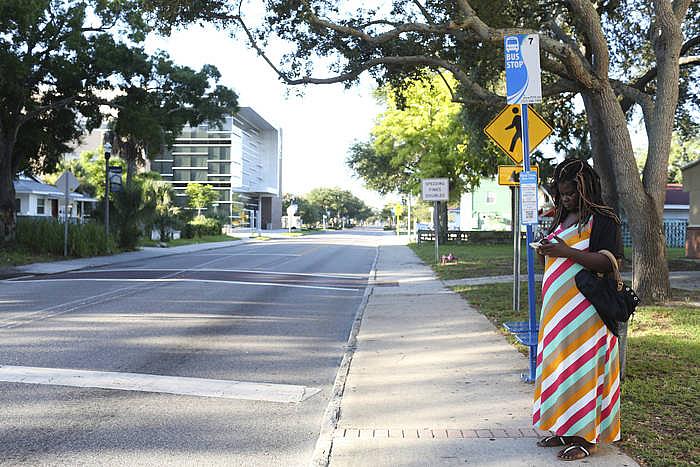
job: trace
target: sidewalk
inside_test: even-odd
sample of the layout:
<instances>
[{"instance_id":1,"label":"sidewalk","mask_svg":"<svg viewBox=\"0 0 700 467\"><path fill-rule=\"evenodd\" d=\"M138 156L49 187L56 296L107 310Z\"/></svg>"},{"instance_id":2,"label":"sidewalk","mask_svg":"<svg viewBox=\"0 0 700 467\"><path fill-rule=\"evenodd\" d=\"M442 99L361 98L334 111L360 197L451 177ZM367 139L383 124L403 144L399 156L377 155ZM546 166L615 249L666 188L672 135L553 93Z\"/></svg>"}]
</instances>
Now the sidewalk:
<instances>
[{"instance_id":1,"label":"sidewalk","mask_svg":"<svg viewBox=\"0 0 700 467\"><path fill-rule=\"evenodd\" d=\"M485 317L478 313L457 294L444 287L429 268L404 245L381 246L376 268L378 282L398 282L396 287L375 287L367 302L342 400L340 416L333 438L330 466L447 466L456 465L517 466L577 465L598 466L636 466L636 462L613 447L605 446L593 456L578 462L561 462L556 459L557 448L540 448L534 445L539 435L531 426L532 385L520 382L520 373L527 371L528 360L514 349Z\"/></svg>"}]
</instances>

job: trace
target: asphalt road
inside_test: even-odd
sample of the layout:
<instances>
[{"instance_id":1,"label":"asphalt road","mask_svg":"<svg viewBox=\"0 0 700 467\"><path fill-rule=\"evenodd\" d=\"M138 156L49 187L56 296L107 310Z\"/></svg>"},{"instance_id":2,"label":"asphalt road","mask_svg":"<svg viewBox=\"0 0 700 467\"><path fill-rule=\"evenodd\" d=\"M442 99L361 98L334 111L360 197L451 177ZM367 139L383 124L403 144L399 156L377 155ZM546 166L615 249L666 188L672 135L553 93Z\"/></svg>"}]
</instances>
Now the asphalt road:
<instances>
[{"instance_id":1,"label":"asphalt road","mask_svg":"<svg viewBox=\"0 0 700 467\"><path fill-rule=\"evenodd\" d=\"M0 284L0 465L306 465L311 457L323 415L354 318L361 303L379 238L377 233L348 232L247 244L69 273L18 278ZM235 385L232 398L153 392L153 386L133 386L123 374L156 375L267 384L261 392L302 387L303 401L276 403L256 394L260 385L252 384L254 396L238 398ZM106 389L80 386L92 384L90 374L80 373L63 386L44 369L106 371L110 378L126 385L125 389ZM14 367L39 373L42 383L10 382L1 372ZM208 387L205 381L165 378L163 384L171 384L174 393L190 387Z\"/></svg>"}]
</instances>

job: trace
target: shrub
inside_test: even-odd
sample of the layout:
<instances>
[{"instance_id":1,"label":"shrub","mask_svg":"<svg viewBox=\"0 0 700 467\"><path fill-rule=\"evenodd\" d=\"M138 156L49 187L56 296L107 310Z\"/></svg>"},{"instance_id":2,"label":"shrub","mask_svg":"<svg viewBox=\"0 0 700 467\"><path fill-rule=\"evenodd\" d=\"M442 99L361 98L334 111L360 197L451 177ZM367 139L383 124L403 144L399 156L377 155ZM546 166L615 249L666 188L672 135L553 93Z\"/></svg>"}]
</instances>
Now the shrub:
<instances>
[{"instance_id":1,"label":"shrub","mask_svg":"<svg viewBox=\"0 0 700 467\"><path fill-rule=\"evenodd\" d=\"M23 218L19 217L17 221L16 240L18 244L26 248L32 253L43 254L62 255L64 248L64 224L52 219ZM84 257L109 254L115 250L114 240L110 237L106 237L103 225L92 223L84 224L69 224L68 247L68 256L79 257Z\"/></svg>"},{"instance_id":2,"label":"shrub","mask_svg":"<svg viewBox=\"0 0 700 467\"><path fill-rule=\"evenodd\" d=\"M220 235L222 231L222 225L219 220L202 216L198 216L186 224L183 230L183 236L186 238L200 237L210 235Z\"/></svg>"}]
</instances>

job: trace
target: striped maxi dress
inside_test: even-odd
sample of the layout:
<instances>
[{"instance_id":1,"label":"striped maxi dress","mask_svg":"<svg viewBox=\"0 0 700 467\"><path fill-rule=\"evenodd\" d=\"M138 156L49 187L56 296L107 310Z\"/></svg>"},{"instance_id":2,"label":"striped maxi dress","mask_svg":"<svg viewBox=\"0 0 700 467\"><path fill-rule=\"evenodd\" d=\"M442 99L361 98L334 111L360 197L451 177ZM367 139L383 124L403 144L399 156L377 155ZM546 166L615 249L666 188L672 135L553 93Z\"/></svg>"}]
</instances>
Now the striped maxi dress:
<instances>
[{"instance_id":1,"label":"striped maxi dress","mask_svg":"<svg viewBox=\"0 0 700 467\"><path fill-rule=\"evenodd\" d=\"M617 338L609 331L598 315L594 307L578 290L575 283L575 274L584 267L569 259L546 257L542 290L543 300L538 338L537 360L533 417L534 426L543 430L549 430L559 436L579 436L592 443L609 443L620 439L619 359ZM587 252L592 223L592 218L579 234L577 224L564 229L561 225L548 238L558 235L569 246Z\"/></svg>"}]
</instances>

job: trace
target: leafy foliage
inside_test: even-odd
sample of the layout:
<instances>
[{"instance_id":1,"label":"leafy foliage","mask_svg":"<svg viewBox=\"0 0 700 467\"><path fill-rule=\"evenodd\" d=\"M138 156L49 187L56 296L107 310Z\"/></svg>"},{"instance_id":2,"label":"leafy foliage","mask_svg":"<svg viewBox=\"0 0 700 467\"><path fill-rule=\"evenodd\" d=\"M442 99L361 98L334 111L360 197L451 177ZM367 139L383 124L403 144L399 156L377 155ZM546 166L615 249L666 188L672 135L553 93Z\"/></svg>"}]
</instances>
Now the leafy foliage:
<instances>
[{"instance_id":1,"label":"leafy foliage","mask_svg":"<svg viewBox=\"0 0 700 467\"><path fill-rule=\"evenodd\" d=\"M321 223L325 214L329 225L338 226L343 225L343 217L347 220L353 219L359 221L367 220L372 214L372 210L364 202L349 191L338 188L315 188L304 196L284 194L282 204L283 212L293 202L298 205L298 210L295 215L300 217L305 224L316 225Z\"/></svg>"},{"instance_id":2,"label":"leafy foliage","mask_svg":"<svg viewBox=\"0 0 700 467\"><path fill-rule=\"evenodd\" d=\"M114 77L116 94L109 102L110 106L116 109L116 117L110 122L115 151L127 161L127 186L131 182L136 166L143 163L145 158L154 156L170 146L185 124L195 126L207 121L214 125L220 125L226 115L233 115L238 111L237 96L234 91L218 83L221 77L219 71L213 65L204 65L200 71L174 64L165 52L158 52L151 57L141 48L114 44L114 49L118 51L119 69Z\"/></svg>"},{"instance_id":3,"label":"leafy foliage","mask_svg":"<svg viewBox=\"0 0 700 467\"><path fill-rule=\"evenodd\" d=\"M100 93L111 88L110 77L114 70L113 53L114 41L107 36L115 31L126 41L142 39L148 28L137 13L138 3L132 0L62 0L7 0L0 3L0 241L13 240L15 232L14 191L12 180L19 171L44 172L53 170L63 153L69 152L69 143L77 139L85 130L97 127L101 120L99 105L101 101Z\"/></svg>"},{"instance_id":4,"label":"leafy foliage","mask_svg":"<svg viewBox=\"0 0 700 467\"><path fill-rule=\"evenodd\" d=\"M186 238L194 238L215 235L221 235L222 225L220 221L214 218L209 218L202 216L197 216L197 217L186 223L184 228L183 235Z\"/></svg>"},{"instance_id":5,"label":"leafy foliage","mask_svg":"<svg viewBox=\"0 0 700 467\"><path fill-rule=\"evenodd\" d=\"M187 186L185 191L188 198L188 205L197 210L197 215L201 217L201 211L207 208L220 198L217 191L211 185L207 184L189 183Z\"/></svg>"},{"instance_id":6,"label":"leafy foliage","mask_svg":"<svg viewBox=\"0 0 700 467\"><path fill-rule=\"evenodd\" d=\"M160 241L165 242L169 241L171 236L171 231L177 227L180 223L179 216L182 210L173 203L175 194L172 185L168 182L156 180L148 180L145 184L145 190L146 204L153 208L152 216L150 220L153 227L157 229L160 235Z\"/></svg>"},{"instance_id":7,"label":"leafy foliage","mask_svg":"<svg viewBox=\"0 0 700 467\"><path fill-rule=\"evenodd\" d=\"M453 199L458 199L461 193L478 184L481 177L495 174L498 156L492 152L486 156L479 152L468 152L468 136L460 120L461 105L453 102L449 89L457 84L450 74L439 75L434 73L421 80L413 81L400 90L387 86L380 91L379 98L387 104L387 111L378 117L369 142L356 144L351 148L347 163L366 182L368 187L383 193L394 192L419 194L421 178L445 177L450 179L450 190Z\"/></svg>"}]
</instances>

